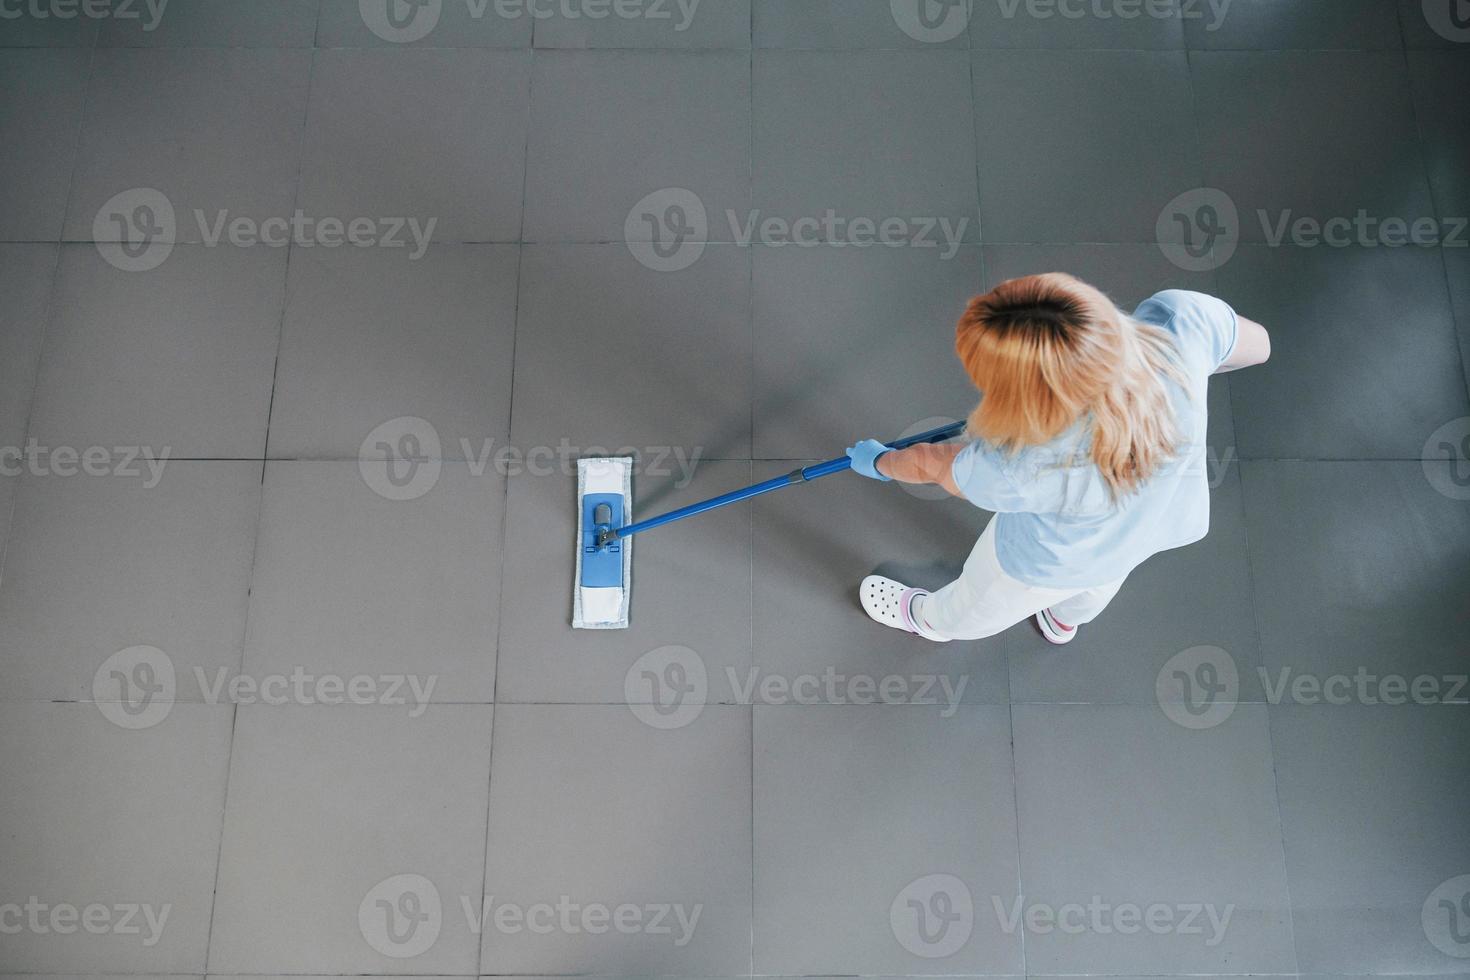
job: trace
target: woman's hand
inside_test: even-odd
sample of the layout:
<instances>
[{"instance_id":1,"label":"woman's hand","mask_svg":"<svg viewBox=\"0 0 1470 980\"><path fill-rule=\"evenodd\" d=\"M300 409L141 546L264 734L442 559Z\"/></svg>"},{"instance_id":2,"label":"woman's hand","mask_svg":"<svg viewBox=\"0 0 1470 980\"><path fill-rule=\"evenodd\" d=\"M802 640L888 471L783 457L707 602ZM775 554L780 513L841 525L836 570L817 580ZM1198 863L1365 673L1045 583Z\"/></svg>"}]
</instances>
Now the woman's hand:
<instances>
[{"instance_id":1,"label":"woman's hand","mask_svg":"<svg viewBox=\"0 0 1470 980\"><path fill-rule=\"evenodd\" d=\"M887 483L891 478L880 471L877 467L878 459L893 450L877 440L866 439L847 449L847 455L852 462L852 469L861 475Z\"/></svg>"},{"instance_id":2,"label":"woman's hand","mask_svg":"<svg viewBox=\"0 0 1470 980\"><path fill-rule=\"evenodd\" d=\"M863 441L847 450L855 471L881 481L897 480L908 484L933 484L941 487L954 496L964 496L953 480L951 471L955 458L964 447L963 443L933 444L921 444L894 451L872 439Z\"/></svg>"}]
</instances>

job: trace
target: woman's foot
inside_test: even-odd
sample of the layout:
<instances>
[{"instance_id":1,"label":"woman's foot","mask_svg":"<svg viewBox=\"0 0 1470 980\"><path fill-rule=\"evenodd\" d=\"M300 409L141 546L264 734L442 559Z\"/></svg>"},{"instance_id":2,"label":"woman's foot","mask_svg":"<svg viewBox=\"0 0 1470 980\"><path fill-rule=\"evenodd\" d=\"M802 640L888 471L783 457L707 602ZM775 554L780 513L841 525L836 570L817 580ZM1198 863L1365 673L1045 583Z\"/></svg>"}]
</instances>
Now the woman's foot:
<instances>
[{"instance_id":1,"label":"woman's foot","mask_svg":"<svg viewBox=\"0 0 1470 980\"><path fill-rule=\"evenodd\" d=\"M1070 642L1077 634L1077 627L1066 625L1057 620L1048 608L1036 613L1035 620L1042 635L1049 642L1055 645L1062 645Z\"/></svg>"},{"instance_id":2,"label":"woman's foot","mask_svg":"<svg viewBox=\"0 0 1470 980\"><path fill-rule=\"evenodd\" d=\"M900 583L882 576L870 575L864 579L860 586L860 600L864 609L872 619L884 625L923 637L936 642L949 642L923 626L921 619L915 615L913 605L915 599L929 595L925 590L910 588Z\"/></svg>"}]
</instances>

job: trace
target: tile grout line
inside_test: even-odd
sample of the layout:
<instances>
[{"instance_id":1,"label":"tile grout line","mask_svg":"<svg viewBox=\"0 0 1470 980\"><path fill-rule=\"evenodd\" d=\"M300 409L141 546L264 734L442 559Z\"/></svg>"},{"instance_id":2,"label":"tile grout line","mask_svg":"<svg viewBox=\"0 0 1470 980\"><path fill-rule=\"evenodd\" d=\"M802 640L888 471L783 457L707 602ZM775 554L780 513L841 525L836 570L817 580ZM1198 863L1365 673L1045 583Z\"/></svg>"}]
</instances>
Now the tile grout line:
<instances>
[{"instance_id":1,"label":"tile grout line","mask_svg":"<svg viewBox=\"0 0 1470 980\"><path fill-rule=\"evenodd\" d=\"M1267 746L1271 759L1273 797L1275 801L1277 820L1277 837L1280 849L1286 905L1286 925L1291 944L1294 970L1301 973L1301 956L1295 931L1295 910L1291 895L1290 874L1285 839L1285 820L1281 805L1280 782L1271 722L1270 704L1263 696L1261 703L1266 717ZM1246 567L1251 601L1252 623L1260 664L1264 666L1266 656L1264 639L1262 634L1254 558L1251 546L1251 536L1245 475L1242 467L1236 466L1237 480L1239 486L1243 541L1246 553Z\"/></svg>"},{"instance_id":2,"label":"tile grout line","mask_svg":"<svg viewBox=\"0 0 1470 980\"><path fill-rule=\"evenodd\" d=\"M502 658L507 546L510 508L510 477L508 472L500 476L503 489L500 523L500 554L495 641L495 657L491 689L491 730L485 777L485 806L480 867L479 899L483 916L488 877L488 864L491 847L489 836L491 827L494 755L497 742L495 731L501 716L497 709L499 674ZM518 237L521 241L515 245L516 257L515 289L512 314L511 363L506 422L507 442L512 441L515 400L516 358L519 334L521 288L525 264L525 229L530 162L530 144L532 136L534 78L536 57L534 42L535 20L531 23L532 41L526 55L523 165ZM482 929L476 936L475 959L477 976L484 970L485 937Z\"/></svg>"},{"instance_id":3,"label":"tile grout line","mask_svg":"<svg viewBox=\"0 0 1470 980\"><path fill-rule=\"evenodd\" d=\"M288 243L283 263L281 305L278 320L275 352L260 466L259 489L240 643L240 670L244 671L248 645L253 591L267 491L265 477L269 462L269 442L280 356L289 299L290 269L294 247ZM206 926L203 970L207 975L209 968L227 823L229 794L240 715L239 704L231 704L230 736L227 745L223 791L210 911ZM312 91L315 76L316 54L314 49L308 57L306 82L298 142L298 163L292 203L293 214L299 202Z\"/></svg>"},{"instance_id":4,"label":"tile grout line","mask_svg":"<svg viewBox=\"0 0 1470 980\"><path fill-rule=\"evenodd\" d=\"M1020 808L1019 768L1016 750L1016 741L1014 718L1015 703L1006 703L1010 741L1013 811L1015 823L1016 884L1018 900L1024 903L1024 877L1021 839L1022 827ZM1020 929L1021 976L1028 976L1028 968L1026 944L1026 929Z\"/></svg>"},{"instance_id":5,"label":"tile grout line","mask_svg":"<svg viewBox=\"0 0 1470 980\"><path fill-rule=\"evenodd\" d=\"M42 373L48 341L51 335L51 320L56 308L61 281L62 258L66 250L65 227L70 212L82 150L82 144L96 64L95 34L94 44L85 49L87 62L81 86L81 106L74 132L72 161L67 180L67 193L62 206L56 242L34 243L54 245L56 249L47 296L41 315L40 334L37 340L31 390L21 431L22 452L35 422L35 412L41 389ZM13 487L4 526L4 540L0 542L0 582L3 578L19 496L20 480L18 475Z\"/></svg>"},{"instance_id":6,"label":"tile grout line","mask_svg":"<svg viewBox=\"0 0 1470 980\"><path fill-rule=\"evenodd\" d=\"M756 839L755 816L755 711L753 703L747 710L749 746L748 758L749 802L750 918L747 972L754 975L756 951ZM756 100L755 0L749 4L749 30L747 128L747 208L754 209L755 130ZM749 251L746 255L747 265L747 315L750 339L748 452L753 457L755 452L756 384L756 321L754 275L755 253ZM748 510L750 551L749 574L749 647L752 666L756 663L755 640L755 602L756 510L753 502ZM753 482L755 465L753 458L748 465L747 478Z\"/></svg>"},{"instance_id":7,"label":"tile grout line","mask_svg":"<svg viewBox=\"0 0 1470 980\"><path fill-rule=\"evenodd\" d=\"M1459 318L1462 314L1456 309L1454 300L1455 292L1450 275L1448 253L1442 239L1443 225L1447 218L1437 195L1429 166L1429 150L1420 118L1418 101L1415 87L1413 63L1401 17L1399 23L1401 33L1403 66L1410 112L1410 121L1414 128L1416 148L1418 152L1421 172L1425 182L1432 210L1441 227L1441 242L1437 248L1455 345L1460 354L1461 375L1468 397L1470 397L1470 350L1465 347L1461 336L1470 333L1459 329ZM1421 57L1428 55L1432 57L1434 51L1420 51Z\"/></svg>"}]
</instances>

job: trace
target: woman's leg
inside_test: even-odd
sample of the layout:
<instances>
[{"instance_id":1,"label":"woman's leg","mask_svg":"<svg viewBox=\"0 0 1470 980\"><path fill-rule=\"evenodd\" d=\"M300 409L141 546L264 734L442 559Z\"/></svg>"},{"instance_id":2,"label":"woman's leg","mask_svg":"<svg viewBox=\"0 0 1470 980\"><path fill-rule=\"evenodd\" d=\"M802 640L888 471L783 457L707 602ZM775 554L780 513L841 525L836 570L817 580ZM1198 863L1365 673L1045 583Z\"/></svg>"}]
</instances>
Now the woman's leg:
<instances>
[{"instance_id":1,"label":"woman's leg","mask_svg":"<svg viewBox=\"0 0 1470 980\"><path fill-rule=\"evenodd\" d=\"M1080 592L1068 598L1052 604L1048 607L1054 618L1061 623L1074 628L1090 622L1098 616L1117 594L1126 580L1126 577L1109 584Z\"/></svg>"},{"instance_id":2,"label":"woman's leg","mask_svg":"<svg viewBox=\"0 0 1470 980\"><path fill-rule=\"evenodd\" d=\"M995 552L993 520L981 535L958 578L938 591L914 600L913 612L922 626L939 638L970 640L994 635L1048 607L1074 595L1075 590L1029 586L1012 578L1001 569Z\"/></svg>"}]
</instances>

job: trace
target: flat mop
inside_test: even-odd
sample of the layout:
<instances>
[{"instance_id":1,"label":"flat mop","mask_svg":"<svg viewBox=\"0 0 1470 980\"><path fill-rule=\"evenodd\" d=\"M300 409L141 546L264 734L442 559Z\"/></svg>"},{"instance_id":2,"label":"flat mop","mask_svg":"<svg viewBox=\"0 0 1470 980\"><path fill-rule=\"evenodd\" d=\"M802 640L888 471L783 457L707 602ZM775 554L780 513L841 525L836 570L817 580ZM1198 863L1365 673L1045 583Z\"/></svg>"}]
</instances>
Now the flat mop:
<instances>
[{"instance_id":1,"label":"flat mop","mask_svg":"<svg viewBox=\"0 0 1470 980\"><path fill-rule=\"evenodd\" d=\"M631 583L631 537L638 533L786 487L848 470L852 462L846 455L832 459L636 523L627 523L632 514L632 457L592 458L578 460L577 552L574 582L572 627L584 629L620 629L629 626ZM942 442L962 432L966 423L958 422L886 444L892 450L920 444Z\"/></svg>"}]
</instances>

